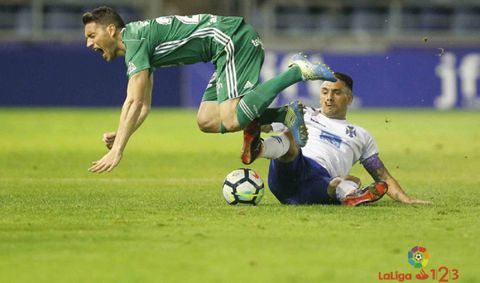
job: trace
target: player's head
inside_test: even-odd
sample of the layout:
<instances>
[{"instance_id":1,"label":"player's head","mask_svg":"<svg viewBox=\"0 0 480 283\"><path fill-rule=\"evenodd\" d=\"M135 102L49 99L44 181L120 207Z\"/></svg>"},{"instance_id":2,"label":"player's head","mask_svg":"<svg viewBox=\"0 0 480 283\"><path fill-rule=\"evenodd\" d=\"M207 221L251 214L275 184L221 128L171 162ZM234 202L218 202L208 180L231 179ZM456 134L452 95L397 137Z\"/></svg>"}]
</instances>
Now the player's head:
<instances>
[{"instance_id":1,"label":"player's head","mask_svg":"<svg viewBox=\"0 0 480 283\"><path fill-rule=\"evenodd\" d=\"M320 96L320 104L321 112L326 116L330 118L341 119L345 119L348 107L351 103L353 99L352 91L353 89L353 82L352 78L348 75L340 72L335 72L334 74L338 81L332 82L326 81L322 84Z\"/></svg>"},{"instance_id":2,"label":"player's head","mask_svg":"<svg viewBox=\"0 0 480 283\"><path fill-rule=\"evenodd\" d=\"M119 46L121 42L118 39L121 29L125 27L125 24L119 14L113 9L109 7L103 6L83 14L82 20L85 27L85 34L87 45L87 47L99 52L102 53L102 57L107 61L110 61L123 53Z\"/></svg>"}]
</instances>

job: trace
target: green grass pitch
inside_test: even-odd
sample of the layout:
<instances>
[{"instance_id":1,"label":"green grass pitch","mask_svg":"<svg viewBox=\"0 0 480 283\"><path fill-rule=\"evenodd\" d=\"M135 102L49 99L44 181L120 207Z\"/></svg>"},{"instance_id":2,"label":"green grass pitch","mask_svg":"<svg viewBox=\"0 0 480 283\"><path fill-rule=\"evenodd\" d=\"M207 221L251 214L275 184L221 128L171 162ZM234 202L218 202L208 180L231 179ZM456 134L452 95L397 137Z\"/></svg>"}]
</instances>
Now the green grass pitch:
<instances>
[{"instance_id":1,"label":"green grass pitch","mask_svg":"<svg viewBox=\"0 0 480 283\"><path fill-rule=\"evenodd\" d=\"M407 262L407 252L416 245L426 247L431 258L425 270L431 277L423 282L433 282L431 270L443 267L459 270L459 282L480 282L479 213L480 167L480 112L453 112L378 110L353 111L348 119L365 127L374 135L379 146L381 158L410 195L435 202L430 206L407 206L396 203L387 197L372 205L355 208L332 206L283 206L267 191L259 207L228 206L221 195L222 178L230 171L240 167L241 133L222 135L200 133L196 126L195 112L190 110L155 110L131 140L120 164L113 173L97 175L86 172L91 162L98 159L106 152L101 140L102 132L116 129L119 109L17 109L1 108L0 114L0 282L380 282L379 273L419 273ZM269 162L261 160L250 166L266 180ZM351 172L369 184L370 178L358 164Z\"/></svg>"}]
</instances>

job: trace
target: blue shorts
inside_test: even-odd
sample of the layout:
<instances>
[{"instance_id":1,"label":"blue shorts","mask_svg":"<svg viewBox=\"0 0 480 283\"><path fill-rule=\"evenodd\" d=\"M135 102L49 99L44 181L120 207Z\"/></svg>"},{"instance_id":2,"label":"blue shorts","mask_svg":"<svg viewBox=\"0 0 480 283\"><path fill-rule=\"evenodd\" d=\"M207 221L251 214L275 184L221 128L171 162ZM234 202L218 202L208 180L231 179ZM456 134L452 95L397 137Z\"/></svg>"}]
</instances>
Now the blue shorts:
<instances>
[{"instance_id":1,"label":"blue shorts","mask_svg":"<svg viewBox=\"0 0 480 283\"><path fill-rule=\"evenodd\" d=\"M338 204L338 201L331 198L327 193L328 185L332 178L329 174L326 169L310 158L304 157L300 149L298 156L291 162L287 163L276 160L271 160L269 169L268 182L270 190L281 203L286 204Z\"/></svg>"}]
</instances>

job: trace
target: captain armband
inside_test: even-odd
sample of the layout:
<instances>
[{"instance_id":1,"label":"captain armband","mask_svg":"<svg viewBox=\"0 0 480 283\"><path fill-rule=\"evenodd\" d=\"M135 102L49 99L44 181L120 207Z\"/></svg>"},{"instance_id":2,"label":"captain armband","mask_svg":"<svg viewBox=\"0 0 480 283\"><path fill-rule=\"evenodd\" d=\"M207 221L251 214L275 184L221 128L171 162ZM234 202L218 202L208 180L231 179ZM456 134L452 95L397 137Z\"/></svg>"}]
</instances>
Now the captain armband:
<instances>
[{"instance_id":1,"label":"captain armband","mask_svg":"<svg viewBox=\"0 0 480 283\"><path fill-rule=\"evenodd\" d=\"M377 170L384 168L384 166L383 162L379 159L378 154L375 154L370 157L362 161L362 164L367 171L372 175L375 176Z\"/></svg>"}]
</instances>

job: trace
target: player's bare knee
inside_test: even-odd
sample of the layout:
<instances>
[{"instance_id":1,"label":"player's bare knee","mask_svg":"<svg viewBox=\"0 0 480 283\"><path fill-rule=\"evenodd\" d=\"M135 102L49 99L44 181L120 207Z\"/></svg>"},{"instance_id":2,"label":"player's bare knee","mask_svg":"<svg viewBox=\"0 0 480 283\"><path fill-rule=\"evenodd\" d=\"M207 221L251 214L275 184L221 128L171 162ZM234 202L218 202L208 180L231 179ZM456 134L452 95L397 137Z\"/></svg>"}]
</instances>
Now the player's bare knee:
<instances>
[{"instance_id":1,"label":"player's bare knee","mask_svg":"<svg viewBox=\"0 0 480 283\"><path fill-rule=\"evenodd\" d=\"M207 133L217 132L215 128L216 127L214 127L208 123L200 122L202 121L197 121L198 128L202 131L202 132Z\"/></svg>"},{"instance_id":2,"label":"player's bare knee","mask_svg":"<svg viewBox=\"0 0 480 283\"><path fill-rule=\"evenodd\" d=\"M203 115L199 115L201 114L197 115L197 124L199 128L202 132L210 133L211 132L215 132L215 131L218 126L214 125L213 126L212 120L209 119Z\"/></svg>"},{"instance_id":3,"label":"player's bare knee","mask_svg":"<svg viewBox=\"0 0 480 283\"><path fill-rule=\"evenodd\" d=\"M236 116L236 112L235 111L227 112L221 110L220 113L220 115L221 121L226 130L230 132L238 131L240 130L240 126Z\"/></svg>"},{"instance_id":4,"label":"player's bare knee","mask_svg":"<svg viewBox=\"0 0 480 283\"><path fill-rule=\"evenodd\" d=\"M228 117L222 117L222 123L225 128L228 132L233 132L241 130L240 126L237 120L231 117L227 116Z\"/></svg>"},{"instance_id":5,"label":"player's bare knee","mask_svg":"<svg viewBox=\"0 0 480 283\"><path fill-rule=\"evenodd\" d=\"M199 110L197 114L197 124L200 130L207 133L216 133L220 131L220 120L218 102L211 102L207 101L200 104Z\"/></svg>"},{"instance_id":6,"label":"player's bare knee","mask_svg":"<svg viewBox=\"0 0 480 283\"><path fill-rule=\"evenodd\" d=\"M241 130L237 117L236 108L238 104L239 100L239 98L228 100L227 100L220 103L220 118L223 125L227 131L232 132Z\"/></svg>"}]
</instances>

